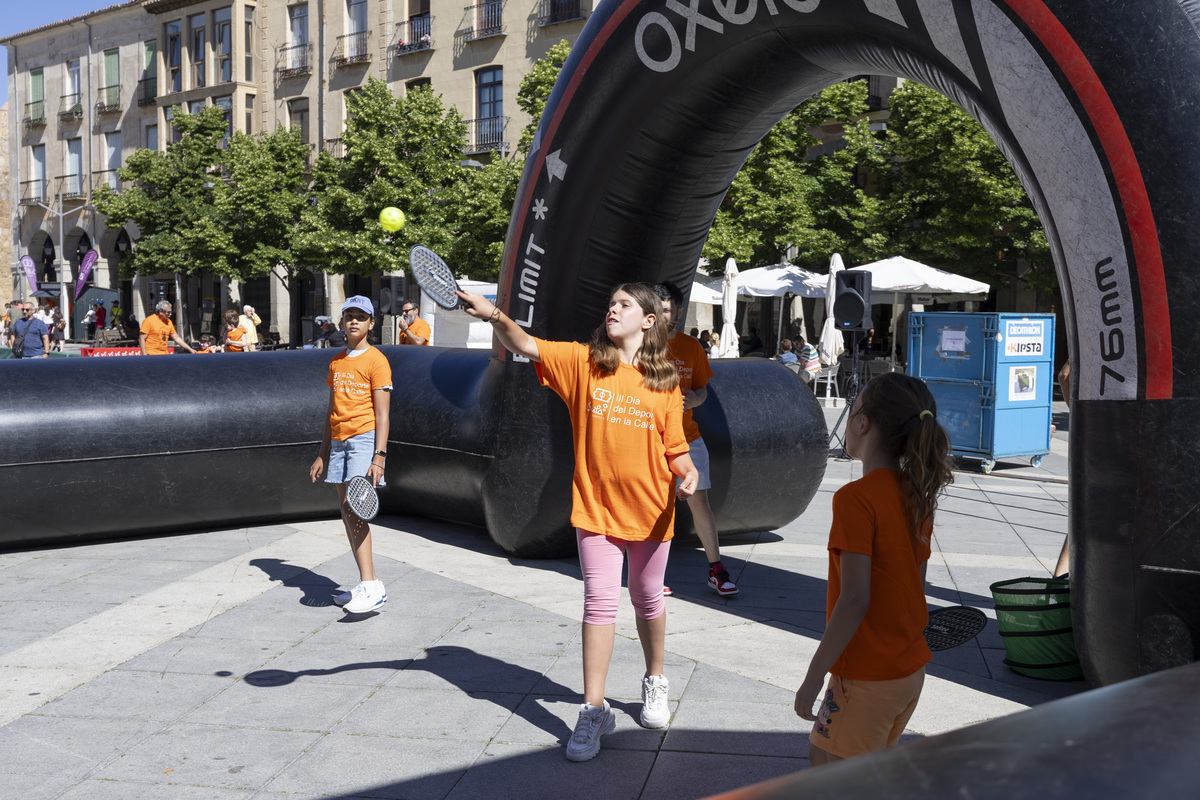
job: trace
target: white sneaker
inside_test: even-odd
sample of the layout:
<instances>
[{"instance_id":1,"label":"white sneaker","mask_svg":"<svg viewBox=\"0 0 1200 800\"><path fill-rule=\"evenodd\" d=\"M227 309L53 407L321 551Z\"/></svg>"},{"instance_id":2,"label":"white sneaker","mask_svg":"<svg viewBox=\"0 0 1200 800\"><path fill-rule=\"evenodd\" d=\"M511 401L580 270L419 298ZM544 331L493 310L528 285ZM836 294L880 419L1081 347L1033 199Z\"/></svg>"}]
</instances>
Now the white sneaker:
<instances>
[{"instance_id":1,"label":"white sneaker","mask_svg":"<svg viewBox=\"0 0 1200 800\"><path fill-rule=\"evenodd\" d=\"M605 700L602 709L585 702L580 707L580 713L573 733L566 746L566 758L575 763L589 760L597 755L601 747L601 737L615 730L615 716L611 710L609 703Z\"/></svg>"},{"instance_id":2,"label":"white sneaker","mask_svg":"<svg viewBox=\"0 0 1200 800\"><path fill-rule=\"evenodd\" d=\"M382 581L376 580L362 582L351 591L351 600L342 607L347 613L364 613L381 607L388 599Z\"/></svg>"},{"instance_id":3,"label":"white sneaker","mask_svg":"<svg viewBox=\"0 0 1200 800\"><path fill-rule=\"evenodd\" d=\"M353 596L354 589L344 591L336 594L333 600L334 604L340 606L344 606L350 602ZM358 586L354 587L356 589L361 586L361 582Z\"/></svg>"},{"instance_id":4,"label":"white sneaker","mask_svg":"<svg viewBox=\"0 0 1200 800\"><path fill-rule=\"evenodd\" d=\"M644 677L642 683L642 696L643 706L640 717L641 725L646 728L657 729L666 726L670 717L668 699L669 681L664 675Z\"/></svg>"}]
</instances>

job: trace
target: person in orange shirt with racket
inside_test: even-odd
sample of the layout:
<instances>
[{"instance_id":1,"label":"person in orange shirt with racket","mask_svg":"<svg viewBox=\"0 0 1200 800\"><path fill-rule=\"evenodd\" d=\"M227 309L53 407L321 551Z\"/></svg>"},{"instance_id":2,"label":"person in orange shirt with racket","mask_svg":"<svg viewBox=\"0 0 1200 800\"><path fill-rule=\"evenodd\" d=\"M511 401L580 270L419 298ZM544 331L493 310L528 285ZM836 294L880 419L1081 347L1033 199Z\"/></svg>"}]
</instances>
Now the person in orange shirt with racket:
<instances>
[{"instance_id":1,"label":"person in orange shirt with racket","mask_svg":"<svg viewBox=\"0 0 1200 800\"><path fill-rule=\"evenodd\" d=\"M333 601L350 613L362 613L380 608L387 600L386 589L374 570L370 526L354 513L347 501L347 483L356 476L366 476L374 486L384 485L384 472L390 421L391 368L387 358L366 340L374 325L374 309L370 299L363 296L352 296L342 306L342 321L347 339L347 348L336 354L331 361L327 381L330 391L328 409L320 453L310 468L310 478L314 483L328 467L325 482L337 485L342 520L360 573L360 582L349 591L338 594Z\"/></svg>"},{"instance_id":2,"label":"person in orange shirt with racket","mask_svg":"<svg viewBox=\"0 0 1200 800\"><path fill-rule=\"evenodd\" d=\"M862 463L863 477L840 488L833 497L833 520L828 544L827 627L794 701L797 715L815 723L810 734L810 761L814 767L896 745L916 707L931 654L923 633L928 621L924 585L938 495L952 479L949 437L937 420L936 400L922 381L900 373L886 373L871 380L856 399L846 426L846 450ZM827 673L832 675L819 711L812 712Z\"/></svg>"},{"instance_id":3,"label":"person in orange shirt with racket","mask_svg":"<svg viewBox=\"0 0 1200 800\"><path fill-rule=\"evenodd\" d=\"M646 667L642 685L641 725L658 729L669 723L668 680L662 673L665 647L665 615L663 581L674 524L675 477L681 478L677 493L685 497L694 493L698 475L690 457L682 426L683 407L677 371L667 358L667 328L657 296L648 284L624 284L613 290L603 324L594 331L588 345L572 342L553 342L534 338L481 295L459 291L466 313L489 322L506 349L536 362L540 380L566 401L572 424L575 458L571 522L576 529L585 592L583 630L584 702L565 754L570 761L585 761L599 753L601 737L615 729L615 716L605 697L605 681L614 645L616 616L624 559L629 558L628 584Z\"/></svg>"}]
</instances>

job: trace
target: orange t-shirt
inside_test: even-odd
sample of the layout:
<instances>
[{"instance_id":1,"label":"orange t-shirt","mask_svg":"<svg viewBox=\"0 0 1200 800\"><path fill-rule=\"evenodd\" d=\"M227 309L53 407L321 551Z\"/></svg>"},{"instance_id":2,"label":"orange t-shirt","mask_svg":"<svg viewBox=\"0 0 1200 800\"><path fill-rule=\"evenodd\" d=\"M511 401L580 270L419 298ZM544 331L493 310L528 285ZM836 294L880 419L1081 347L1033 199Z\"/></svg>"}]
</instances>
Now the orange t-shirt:
<instances>
[{"instance_id":1,"label":"orange t-shirt","mask_svg":"<svg viewBox=\"0 0 1200 800\"><path fill-rule=\"evenodd\" d=\"M869 609L854 636L830 671L833 675L856 680L892 680L906 677L931 660L931 654L922 634L929 620L924 590L920 577L920 565L930 558L929 529L920 542L909 534L900 472L883 468L872 470L862 478L839 489L833 497L833 518L828 547L830 552L827 597L827 621L841 592L841 551L871 556L870 597Z\"/></svg>"},{"instance_id":2,"label":"orange t-shirt","mask_svg":"<svg viewBox=\"0 0 1200 800\"><path fill-rule=\"evenodd\" d=\"M429 324L426 321L419 317L415 317L408 327L414 334L424 339L423 345L430 345L431 331ZM397 343L403 345L413 345L417 344L409 338L407 331L401 331L398 336Z\"/></svg>"},{"instance_id":3,"label":"orange t-shirt","mask_svg":"<svg viewBox=\"0 0 1200 800\"><path fill-rule=\"evenodd\" d=\"M333 390L333 408L330 420L333 440L343 441L357 435L375 430L375 416L373 391L379 389L392 389L391 367L386 357L375 347L370 346L361 355L351 356L345 348L331 360L327 383Z\"/></svg>"},{"instance_id":4,"label":"orange t-shirt","mask_svg":"<svg viewBox=\"0 0 1200 800\"><path fill-rule=\"evenodd\" d=\"M226 347L229 352L243 352L245 348L245 343L244 339L246 334L245 330L239 327L230 327L226 334Z\"/></svg>"},{"instance_id":5,"label":"orange t-shirt","mask_svg":"<svg viewBox=\"0 0 1200 800\"><path fill-rule=\"evenodd\" d=\"M693 337L680 333L668 340L669 358L679 371L681 389L695 390L706 386L713 374L709 363L708 356L702 344ZM692 416L692 408L684 410L683 425L686 440L691 443L700 437L700 431Z\"/></svg>"},{"instance_id":6,"label":"orange t-shirt","mask_svg":"<svg viewBox=\"0 0 1200 800\"><path fill-rule=\"evenodd\" d=\"M139 333L146 334L145 347L146 355L166 355L170 353L169 344L172 338L176 334L176 330L171 319L164 323L156 312L145 318L141 324Z\"/></svg>"},{"instance_id":7,"label":"orange t-shirt","mask_svg":"<svg viewBox=\"0 0 1200 800\"><path fill-rule=\"evenodd\" d=\"M571 524L584 530L630 541L666 541L673 536L675 482L667 458L688 452L682 428L682 396L679 390L655 392L642 385L643 372L623 362L612 375L602 376L592 365L588 346L573 342L552 342L536 339L541 360L537 367L539 378L565 401L571 418L575 459Z\"/></svg>"}]
</instances>

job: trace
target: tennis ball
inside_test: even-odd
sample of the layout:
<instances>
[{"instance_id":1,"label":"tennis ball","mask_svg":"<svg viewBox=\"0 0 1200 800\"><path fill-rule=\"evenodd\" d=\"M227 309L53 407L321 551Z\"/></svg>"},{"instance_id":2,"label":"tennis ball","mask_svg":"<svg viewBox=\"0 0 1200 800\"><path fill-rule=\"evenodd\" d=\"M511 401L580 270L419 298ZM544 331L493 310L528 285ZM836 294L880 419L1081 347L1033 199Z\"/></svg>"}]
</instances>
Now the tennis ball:
<instances>
[{"instance_id":1,"label":"tennis ball","mask_svg":"<svg viewBox=\"0 0 1200 800\"><path fill-rule=\"evenodd\" d=\"M399 209L395 207L386 207L380 212L379 219L380 224L386 231L393 232L402 228L406 221L404 213Z\"/></svg>"}]
</instances>

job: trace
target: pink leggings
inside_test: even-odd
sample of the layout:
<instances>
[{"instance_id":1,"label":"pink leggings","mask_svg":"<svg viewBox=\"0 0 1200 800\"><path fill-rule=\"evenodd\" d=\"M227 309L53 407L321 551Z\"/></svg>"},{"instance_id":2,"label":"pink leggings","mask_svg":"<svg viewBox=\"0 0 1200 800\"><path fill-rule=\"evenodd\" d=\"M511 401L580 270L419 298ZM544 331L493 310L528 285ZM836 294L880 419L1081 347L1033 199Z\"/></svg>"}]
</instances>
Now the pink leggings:
<instances>
[{"instance_id":1,"label":"pink leggings","mask_svg":"<svg viewBox=\"0 0 1200 800\"><path fill-rule=\"evenodd\" d=\"M664 613L663 587L670 543L649 541L631 542L590 532L577 528L578 551L584 580L585 596L584 624L607 625L615 623L621 587L621 576L626 551L629 558L628 586L635 613L642 619L656 619Z\"/></svg>"}]
</instances>

